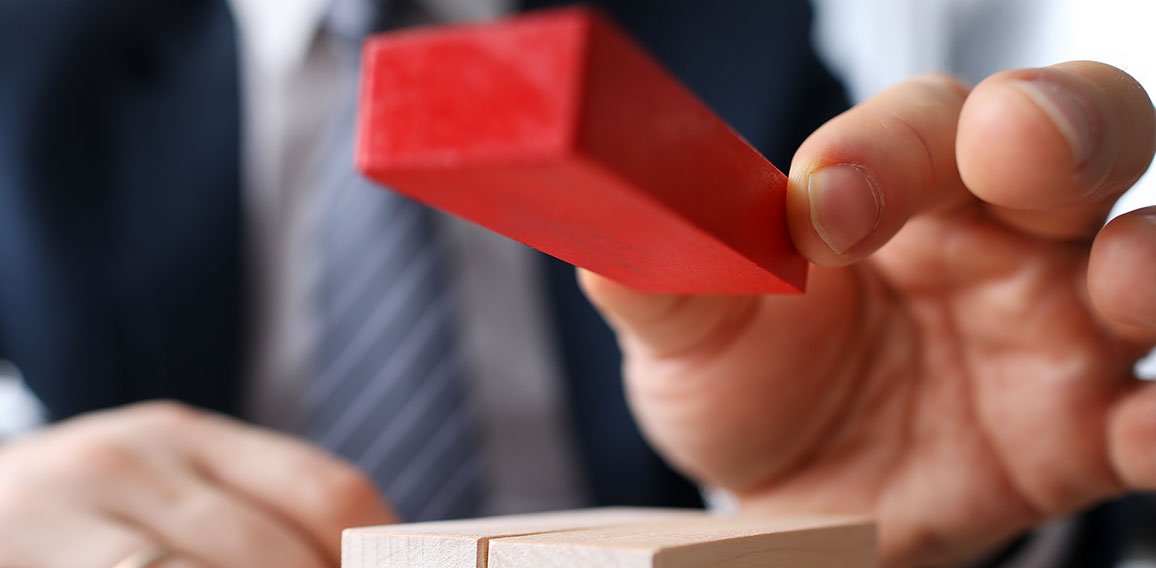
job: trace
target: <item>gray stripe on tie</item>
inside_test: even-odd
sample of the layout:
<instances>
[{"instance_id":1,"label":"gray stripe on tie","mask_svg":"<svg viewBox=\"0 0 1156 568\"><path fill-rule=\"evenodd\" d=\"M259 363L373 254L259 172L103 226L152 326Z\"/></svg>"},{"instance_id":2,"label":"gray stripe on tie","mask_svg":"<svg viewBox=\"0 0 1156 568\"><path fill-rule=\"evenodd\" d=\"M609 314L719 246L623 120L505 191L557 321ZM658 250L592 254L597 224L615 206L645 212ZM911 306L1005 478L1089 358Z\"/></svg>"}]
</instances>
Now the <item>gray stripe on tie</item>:
<instances>
[{"instance_id":1,"label":"gray stripe on tie","mask_svg":"<svg viewBox=\"0 0 1156 568\"><path fill-rule=\"evenodd\" d=\"M384 327L390 322L390 318L384 316L393 314L409 297L409 293L432 272L435 264L433 255L420 253L414 256L414 263L388 292L373 312L367 324L357 331L353 340L346 344L342 350L322 372L312 388L304 395L305 405L312 407L332 393L340 383L340 379L348 377L347 372L372 346ZM428 243L423 246L423 250L432 248L432 244Z\"/></svg>"},{"instance_id":2,"label":"gray stripe on tie","mask_svg":"<svg viewBox=\"0 0 1156 568\"><path fill-rule=\"evenodd\" d=\"M455 507L459 506L460 498L468 491L474 488L482 473L480 460L475 457L462 464L450 479L440 487L436 495L426 501L425 505L414 515L413 520L449 519L467 516L473 511L455 511Z\"/></svg>"},{"instance_id":3,"label":"gray stripe on tie","mask_svg":"<svg viewBox=\"0 0 1156 568\"><path fill-rule=\"evenodd\" d=\"M428 411L438 402L438 398L451 392L445 387L458 377L454 374L457 362L452 354L441 359L427 377L421 391L413 396L396 416L393 422L411 427L417 425L420 421L432 419L436 414ZM383 462L390 456L409 432L409 428L382 429L362 453L362 459L365 463L376 464Z\"/></svg>"},{"instance_id":4,"label":"gray stripe on tie","mask_svg":"<svg viewBox=\"0 0 1156 568\"><path fill-rule=\"evenodd\" d=\"M449 302L444 298L428 308L383 367L369 383L369 387L360 393L351 406L350 405L335 424L317 439L326 447L338 447L345 443L353 432L372 412L383 396L393 390L398 383L398 377L403 374L414 361L422 349L431 347L428 340L449 315Z\"/></svg>"},{"instance_id":5,"label":"gray stripe on tie","mask_svg":"<svg viewBox=\"0 0 1156 568\"><path fill-rule=\"evenodd\" d=\"M427 442L417 456L402 468L397 475L386 487L386 494L392 498L406 498L429 473L437 462L449 450L453 448L453 442L460 440L453 435L458 432L461 426L465 426L468 413L463 406L451 415L447 416ZM374 470L377 464L358 462L369 470Z\"/></svg>"},{"instance_id":6,"label":"gray stripe on tie","mask_svg":"<svg viewBox=\"0 0 1156 568\"><path fill-rule=\"evenodd\" d=\"M339 321L345 318L357 299L364 296L380 271L389 264L389 260L399 252L395 249L380 247L369 260L356 268L342 283L342 288L334 292L332 302L332 312L326 314L327 323ZM398 214L403 216L388 226L389 236L399 240L407 233L413 229L417 220L420 216L420 211L415 208L410 208Z\"/></svg>"}]
</instances>

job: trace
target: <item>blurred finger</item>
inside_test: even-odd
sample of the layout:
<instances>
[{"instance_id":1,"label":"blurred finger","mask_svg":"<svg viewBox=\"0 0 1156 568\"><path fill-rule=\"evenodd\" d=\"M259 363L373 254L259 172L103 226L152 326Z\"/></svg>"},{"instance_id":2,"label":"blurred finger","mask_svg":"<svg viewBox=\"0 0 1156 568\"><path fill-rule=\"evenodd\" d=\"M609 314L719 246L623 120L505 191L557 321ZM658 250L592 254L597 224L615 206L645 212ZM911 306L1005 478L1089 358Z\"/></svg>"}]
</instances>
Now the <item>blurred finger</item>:
<instances>
[{"instance_id":1,"label":"blurred finger","mask_svg":"<svg viewBox=\"0 0 1156 568\"><path fill-rule=\"evenodd\" d=\"M397 519L374 484L355 467L303 442L269 431L243 426L223 417L203 416L198 423L207 435L189 440L191 456L206 477L278 514L310 537L327 555L331 561L339 562L341 532L345 528L395 523Z\"/></svg>"},{"instance_id":2,"label":"blurred finger","mask_svg":"<svg viewBox=\"0 0 1156 568\"><path fill-rule=\"evenodd\" d=\"M138 532L94 513L76 510L68 511L41 501L38 507L11 507L20 514L6 515L0 519L0 530L4 543L0 566L33 566L45 568L69 568L77 566L112 566L134 552L150 545L150 541ZM68 546L61 546L61 535L69 535Z\"/></svg>"},{"instance_id":3,"label":"blurred finger","mask_svg":"<svg viewBox=\"0 0 1156 568\"><path fill-rule=\"evenodd\" d=\"M994 214L1016 227L1037 235L1056 238L1083 238L1094 234L1114 203L1146 170L1156 147L1156 122L1151 101L1141 86L1126 73L1108 65L1090 62L1072 62L1045 68L1011 71L994 75L973 89L960 115L957 149L960 174L970 191L993 206Z\"/></svg>"},{"instance_id":4,"label":"blurred finger","mask_svg":"<svg viewBox=\"0 0 1156 568\"><path fill-rule=\"evenodd\" d=\"M92 538L102 543L102 548L108 549L111 553L100 556L78 556L75 561L61 566L92 566L121 568L212 568L211 566L193 557L182 554L155 540L136 528L128 526L116 520L107 518L102 520L100 534L86 533Z\"/></svg>"},{"instance_id":5,"label":"blurred finger","mask_svg":"<svg viewBox=\"0 0 1156 568\"><path fill-rule=\"evenodd\" d=\"M1122 325L1125 334L1130 328L1146 337L1156 337L1156 291L1152 288L1156 279L1156 207L1149 207L1117 217L1100 232L1093 244L1088 266L1088 282L1091 299L1097 310L1115 324Z\"/></svg>"},{"instance_id":6,"label":"blurred finger","mask_svg":"<svg viewBox=\"0 0 1156 568\"><path fill-rule=\"evenodd\" d=\"M956 128L967 90L951 78L930 76L915 79L893 88L833 119L813 134L799 149L792 164L787 206L789 227L795 244L810 261L825 266L841 266L860 260L887 242L910 217L933 208L966 201L967 196L955 165Z\"/></svg>"},{"instance_id":7,"label":"blurred finger","mask_svg":"<svg viewBox=\"0 0 1156 568\"><path fill-rule=\"evenodd\" d=\"M124 432L110 437L131 440L140 446L135 452L141 456L159 456L178 459L174 467L167 463L127 464L131 467L169 467L176 470L157 473L147 471L136 476L144 481L193 472L204 483L275 518L276 522L292 531L327 561L336 564L340 559L340 534L345 527L392 523L395 519L383 503L375 487L354 468L300 441L223 417L169 402L150 402L121 410L133 414L132 420L109 421L110 426L130 431L131 436ZM113 462L108 469L124 470L123 464Z\"/></svg>"},{"instance_id":8,"label":"blurred finger","mask_svg":"<svg viewBox=\"0 0 1156 568\"><path fill-rule=\"evenodd\" d=\"M1109 431L1109 438L1111 458L1117 474L1130 491L1156 491L1156 384L1143 384L1137 386L1118 403L1112 414Z\"/></svg>"},{"instance_id":9,"label":"blurred finger","mask_svg":"<svg viewBox=\"0 0 1156 568\"><path fill-rule=\"evenodd\" d=\"M130 490L121 490L109 495L105 503L106 510L114 517L122 519L152 536L151 542L163 544L176 554L219 568L240 568L252 566L283 566L287 568L323 568L337 565L322 558L307 536L284 524L274 515L180 472L163 472L151 483L138 484Z\"/></svg>"},{"instance_id":10,"label":"blurred finger","mask_svg":"<svg viewBox=\"0 0 1156 568\"><path fill-rule=\"evenodd\" d=\"M156 549L159 543L146 533L119 520L78 508L73 504L47 502L41 497L32 508L15 504L0 521L0 534L4 537L3 556L0 560L0 566L34 566L38 568L71 568L79 566L113 567L134 556L140 557L142 552ZM157 568L209 568L194 559L172 554L159 559L151 566ZM67 535L67 546L62 546L62 535Z\"/></svg>"}]
</instances>

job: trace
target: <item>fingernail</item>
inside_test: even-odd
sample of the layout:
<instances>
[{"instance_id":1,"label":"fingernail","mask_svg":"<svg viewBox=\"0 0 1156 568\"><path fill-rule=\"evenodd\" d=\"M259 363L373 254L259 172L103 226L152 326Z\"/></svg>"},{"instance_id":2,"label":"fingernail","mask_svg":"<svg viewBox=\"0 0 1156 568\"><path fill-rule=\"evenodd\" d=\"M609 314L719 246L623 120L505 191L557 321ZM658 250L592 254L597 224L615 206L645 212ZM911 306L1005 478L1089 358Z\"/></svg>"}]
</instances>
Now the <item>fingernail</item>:
<instances>
[{"instance_id":1,"label":"fingernail","mask_svg":"<svg viewBox=\"0 0 1156 568\"><path fill-rule=\"evenodd\" d=\"M1085 106L1075 97L1053 82L1040 78L1027 81L1016 81L1009 84L1030 97L1053 121L1068 143L1078 165L1083 165L1093 157L1095 146L1093 123Z\"/></svg>"},{"instance_id":2,"label":"fingernail","mask_svg":"<svg viewBox=\"0 0 1156 568\"><path fill-rule=\"evenodd\" d=\"M837 254L843 254L862 241L878 226L882 208L881 197L875 186L863 170L853 165L842 164L824 167L812 173L808 179L808 194L813 225L824 242Z\"/></svg>"}]
</instances>

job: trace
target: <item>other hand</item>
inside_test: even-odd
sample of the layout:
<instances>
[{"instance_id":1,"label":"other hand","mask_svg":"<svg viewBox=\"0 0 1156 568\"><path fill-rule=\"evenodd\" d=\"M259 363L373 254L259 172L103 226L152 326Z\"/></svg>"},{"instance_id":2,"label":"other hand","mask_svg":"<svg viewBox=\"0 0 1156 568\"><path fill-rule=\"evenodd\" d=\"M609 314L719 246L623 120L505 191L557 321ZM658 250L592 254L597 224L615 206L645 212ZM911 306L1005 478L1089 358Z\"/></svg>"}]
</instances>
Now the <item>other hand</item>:
<instances>
[{"instance_id":1,"label":"other hand","mask_svg":"<svg viewBox=\"0 0 1156 568\"><path fill-rule=\"evenodd\" d=\"M338 567L340 560L340 536L342 528L395 522L372 483L352 467L295 440L172 403L148 403L84 416L0 447L0 564L6 567L71 568L79 566L108 567L137 552L159 544L172 552L156 568L251 568L255 567L302 568Z\"/></svg>"}]
</instances>

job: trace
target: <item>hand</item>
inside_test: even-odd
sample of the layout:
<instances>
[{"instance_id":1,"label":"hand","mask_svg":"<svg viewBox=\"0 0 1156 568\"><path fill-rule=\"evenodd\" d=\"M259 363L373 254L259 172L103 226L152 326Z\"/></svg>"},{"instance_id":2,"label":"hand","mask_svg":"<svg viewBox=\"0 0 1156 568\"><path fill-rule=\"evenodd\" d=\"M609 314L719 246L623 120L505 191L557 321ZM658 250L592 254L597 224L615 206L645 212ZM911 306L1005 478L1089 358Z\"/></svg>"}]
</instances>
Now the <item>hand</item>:
<instances>
[{"instance_id":1,"label":"hand","mask_svg":"<svg viewBox=\"0 0 1156 568\"><path fill-rule=\"evenodd\" d=\"M294 440L172 403L151 403L83 416L0 448L0 565L7 567L110 567L137 551L159 543L173 551L157 568L245 568L264 567L306 568L337 567L340 562L340 536L342 528L394 522L394 518L371 483L352 467Z\"/></svg>"},{"instance_id":2,"label":"hand","mask_svg":"<svg viewBox=\"0 0 1156 568\"><path fill-rule=\"evenodd\" d=\"M927 566L973 557L1035 524L1129 490L1156 489L1156 387L1133 378L1133 364L1156 340L1156 207L1126 215L1100 228L1113 202L1146 170L1156 144L1152 102L1133 79L1115 68L1087 62L997 74L970 91L950 79L927 76L899 86L829 122L801 146L792 165L787 217L794 243L814 264L805 296L729 297L646 295L583 272L584 288L619 332L632 404L651 440L673 463L698 480L734 491L745 508L770 512L817 511L870 513L880 521L882 555L889 566Z\"/></svg>"}]
</instances>

